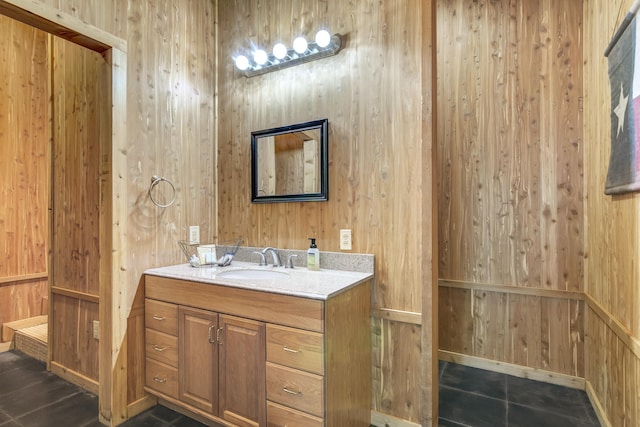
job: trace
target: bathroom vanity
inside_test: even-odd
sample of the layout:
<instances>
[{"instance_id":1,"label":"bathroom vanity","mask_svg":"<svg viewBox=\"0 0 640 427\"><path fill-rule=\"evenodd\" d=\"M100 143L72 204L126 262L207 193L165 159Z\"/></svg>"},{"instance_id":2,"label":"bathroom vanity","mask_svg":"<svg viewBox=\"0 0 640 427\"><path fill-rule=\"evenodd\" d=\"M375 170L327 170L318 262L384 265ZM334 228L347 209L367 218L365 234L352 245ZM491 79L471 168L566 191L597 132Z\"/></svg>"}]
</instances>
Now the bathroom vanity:
<instances>
[{"instance_id":1,"label":"bathroom vanity","mask_svg":"<svg viewBox=\"0 0 640 427\"><path fill-rule=\"evenodd\" d=\"M305 268L288 269L264 267L235 262L229 267L195 268L185 265L152 269L145 272L145 305L146 391L155 395L166 405L222 424L236 426L318 426L337 427L370 425L371 382L370 293L372 274L333 270L309 271Z\"/></svg>"}]
</instances>

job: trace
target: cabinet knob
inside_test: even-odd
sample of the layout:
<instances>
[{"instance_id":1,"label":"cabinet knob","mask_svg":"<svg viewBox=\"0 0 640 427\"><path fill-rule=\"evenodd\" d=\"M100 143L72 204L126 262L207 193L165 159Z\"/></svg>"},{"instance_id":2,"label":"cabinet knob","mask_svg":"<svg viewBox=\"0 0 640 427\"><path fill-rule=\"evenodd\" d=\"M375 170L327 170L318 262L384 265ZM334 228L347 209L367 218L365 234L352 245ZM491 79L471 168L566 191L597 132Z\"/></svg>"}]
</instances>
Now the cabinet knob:
<instances>
[{"instance_id":1,"label":"cabinet knob","mask_svg":"<svg viewBox=\"0 0 640 427\"><path fill-rule=\"evenodd\" d=\"M165 319L165 317L157 315L155 315L154 314L153 319L160 321L164 321Z\"/></svg>"},{"instance_id":2,"label":"cabinet knob","mask_svg":"<svg viewBox=\"0 0 640 427\"><path fill-rule=\"evenodd\" d=\"M162 352L166 350L166 347L162 347L154 344L152 347L155 351Z\"/></svg>"},{"instance_id":3,"label":"cabinet knob","mask_svg":"<svg viewBox=\"0 0 640 427\"><path fill-rule=\"evenodd\" d=\"M287 352L294 353L300 353L301 351L302 350L298 350L290 348L286 346L283 346L283 350Z\"/></svg>"},{"instance_id":4,"label":"cabinet knob","mask_svg":"<svg viewBox=\"0 0 640 427\"><path fill-rule=\"evenodd\" d=\"M161 378L156 375L153 378L154 381L160 383L166 383L167 381L167 379L165 378Z\"/></svg>"}]
</instances>

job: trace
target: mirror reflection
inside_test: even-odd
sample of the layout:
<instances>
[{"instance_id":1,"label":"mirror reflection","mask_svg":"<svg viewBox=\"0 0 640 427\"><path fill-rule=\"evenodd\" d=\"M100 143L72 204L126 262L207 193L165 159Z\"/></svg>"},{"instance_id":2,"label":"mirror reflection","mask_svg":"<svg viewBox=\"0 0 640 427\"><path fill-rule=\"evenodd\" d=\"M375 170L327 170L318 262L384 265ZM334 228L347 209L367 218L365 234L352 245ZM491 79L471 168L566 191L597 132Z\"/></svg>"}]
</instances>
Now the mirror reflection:
<instances>
[{"instance_id":1,"label":"mirror reflection","mask_svg":"<svg viewBox=\"0 0 640 427\"><path fill-rule=\"evenodd\" d=\"M252 132L252 202L256 203L269 202L323 200L328 200L327 141L327 119Z\"/></svg>"}]
</instances>

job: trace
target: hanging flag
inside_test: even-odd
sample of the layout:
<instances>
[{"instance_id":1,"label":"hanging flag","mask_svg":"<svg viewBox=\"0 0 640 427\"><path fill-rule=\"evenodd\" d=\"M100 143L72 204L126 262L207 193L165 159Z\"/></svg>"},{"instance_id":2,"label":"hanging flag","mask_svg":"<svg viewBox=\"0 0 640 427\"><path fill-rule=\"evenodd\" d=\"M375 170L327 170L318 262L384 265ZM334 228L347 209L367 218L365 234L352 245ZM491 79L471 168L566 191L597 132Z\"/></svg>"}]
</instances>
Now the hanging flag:
<instances>
[{"instance_id":1,"label":"hanging flag","mask_svg":"<svg viewBox=\"0 0 640 427\"><path fill-rule=\"evenodd\" d=\"M608 69L611 91L611 150L608 173L605 188L605 194L617 194L640 190L640 36L637 26L636 12L638 8L635 3L632 11L628 13L605 53L608 58Z\"/></svg>"}]
</instances>

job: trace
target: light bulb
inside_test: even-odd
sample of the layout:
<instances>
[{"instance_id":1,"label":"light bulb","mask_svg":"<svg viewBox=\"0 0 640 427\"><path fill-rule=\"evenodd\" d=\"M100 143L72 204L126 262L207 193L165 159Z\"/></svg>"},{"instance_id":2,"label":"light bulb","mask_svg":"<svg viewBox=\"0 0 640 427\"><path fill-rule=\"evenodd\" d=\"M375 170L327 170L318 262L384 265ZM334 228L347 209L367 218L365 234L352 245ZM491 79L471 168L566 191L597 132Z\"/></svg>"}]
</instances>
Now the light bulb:
<instances>
[{"instance_id":1,"label":"light bulb","mask_svg":"<svg viewBox=\"0 0 640 427\"><path fill-rule=\"evenodd\" d=\"M298 54L302 54L306 52L308 44L307 43L306 39L303 37L298 37L294 40L293 44L293 48Z\"/></svg>"},{"instance_id":2,"label":"light bulb","mask_svg":"<svg viewBox=\"0 0 640 427\"><path fill-rule=\"evenodd\" d=\"M242 71L246 70L249 66L249 61L247 57L243 55L239 55L235 60L235 64L238 69Z\"/></svg>"},{"instance_id":3,"label":"light bulb","mask_svg":"<svg viewBox=\"0 0 640 427\"><path fill-rule=\"evenodd\" d=\"M285 58L287 54L287 49L285 45L281 43L277 43L273 48L273 54L276 58L281 60Z\"/></svg>"},{"instance_id":4,"label":"light bulb","mask_svg":"<svg viewBox=\"0 0 640 427\"><path fill-rule=\"evenodd\" d=\"M253 55L254 60L258 65L262 65L266 63L267 61L267 55L265 51L261 49L260 49L256 51L255 51Z\"/></svg>"},{"instance_id":5,"label":"light bulb","mask_svg":"<svg viewBox=\"0 0 640 427\"><path fill-rule=\"evenodd\" d=\"M318 31L315 37L315 41L318 46L319 47L323 48L327 46L328 46L331 41L331 36L328 31L324 30L319 30L321 31Z\"/></svg>"}]
</instances>

